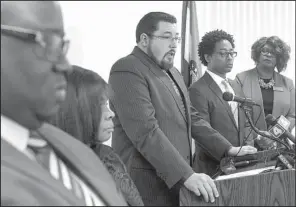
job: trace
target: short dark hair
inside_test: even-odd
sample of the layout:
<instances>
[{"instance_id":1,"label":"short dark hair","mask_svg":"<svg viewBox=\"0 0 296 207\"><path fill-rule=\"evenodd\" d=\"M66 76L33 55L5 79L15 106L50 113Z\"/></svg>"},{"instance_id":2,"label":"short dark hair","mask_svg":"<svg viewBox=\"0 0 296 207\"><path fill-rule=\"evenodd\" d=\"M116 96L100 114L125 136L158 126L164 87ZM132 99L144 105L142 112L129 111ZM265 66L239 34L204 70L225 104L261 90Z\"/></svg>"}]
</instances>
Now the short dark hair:
<instances>
[{"instance_id":1,"label":"short dark hair","mask_svg":"<svg viewBox=\"0 0 296 207\"><path fill-rule=\"evenodd\" d=\"M152 34L154 32L158 30L158 23L161 22L168 22L173 24L178 22L177 21L176 17L167 13L161 12L151 12L142 17L142 18L139 22L136 29L136 42L137 44L140 40L140 36L144 33L148 35L148 34Z\"/></svg>"},{"instance_id":2,"label":"short dark hair","mask_svg":"<svg viewBox=\"0 0 296 207\"><path fill-rule=\"evenodd\" d=\"M62 103L60 108L54 119L50 122L54 125L73 136L81 141L86 144L91 145L95 144L96 137L98 136L98 129L100 122L102 114L101 108L101 104L105 103L111 94L111 89L103 78L93 71L74 65L71 73L66 74L66 78L68 83L67 90L66 100Z\"/></svg>"},{"instance_id":3,"label":"short dark hair","mask_svg":"<svg viewBox=\"0 0 296 207\"><path fill-rule=\"evenodd\" d=\"M271 46L275 49L276 57L276 67L279 73L285 70L287 66L288 61L290 58L291 47L287 44L277 36L271 36L269 37L262 37L256 41L255 42L252 46L251 49L251 58L255 61L253 62L258 63L261 51L262 48L267 44Z\"/></svg>"},{"instance_id":4,"label":"short dark hair","mask_svg":"<svg viewBox=\"0 0 296 207\"><path fill-rule=\"evenodd\" d=\"M221 41L222 40L228 40L231 44L234 49L235 47L233 36L222 30L217 30L219 29L212 31L208 32L202 37L201 41L198 46L198 54L203 65L207 66L208 64L204 56L205 54L212 55L214 51L215 45L216 43Z\"/></svg>"}]
</instances>

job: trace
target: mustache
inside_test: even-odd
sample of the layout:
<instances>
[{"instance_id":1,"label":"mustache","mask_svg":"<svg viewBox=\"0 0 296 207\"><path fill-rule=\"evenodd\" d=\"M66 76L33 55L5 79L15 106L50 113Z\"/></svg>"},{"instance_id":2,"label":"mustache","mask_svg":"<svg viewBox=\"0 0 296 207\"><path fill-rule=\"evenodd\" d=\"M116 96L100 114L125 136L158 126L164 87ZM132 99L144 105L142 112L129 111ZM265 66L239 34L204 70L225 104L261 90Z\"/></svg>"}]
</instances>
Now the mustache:
<instances>
[{"instance_id":1,"label":"mustache","mask_svg":"<svg viewBox=\"0 0 296 207\"><path fill-rule=\"evenodd\" d=\"M169 54L175 55L176 53L176 51L175 50L172 50L168 51L165 55L165 56Z\"/></svg>"}]
</instances>

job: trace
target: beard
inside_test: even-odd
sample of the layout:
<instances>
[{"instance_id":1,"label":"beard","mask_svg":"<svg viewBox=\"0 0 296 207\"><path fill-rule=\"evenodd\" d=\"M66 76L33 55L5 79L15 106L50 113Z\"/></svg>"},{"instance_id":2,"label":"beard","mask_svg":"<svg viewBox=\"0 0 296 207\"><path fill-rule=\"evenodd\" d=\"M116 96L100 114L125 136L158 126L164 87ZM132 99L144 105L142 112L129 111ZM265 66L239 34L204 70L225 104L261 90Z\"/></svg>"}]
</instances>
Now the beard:
<instances>
[{"instance_id":1,"label":"beard","mask_svg":"<svg viewBox=\"0 0 296 207\"><path fill-rule=\"evenodd\" d=\"M55 114L36 114L36 117L37 119L40 123L47 122L51 124L53 124L56 120L55 121L55 117L56 119Z\"/></svg>"},{"instance_id":2,"label":"beard","mask_svg":"<svg viewBox=\"0 0 296 207\"><path fill-rule=\"evenodd\" d=\"M168 70L172 68L174 63L173 61L171 62L166 61L165 58L168 53L165 54L160 62L157 59L153 53L150 46L148 46L147 51L147 55L162 69L167 71Z\"/></svg>"}]
</instances>

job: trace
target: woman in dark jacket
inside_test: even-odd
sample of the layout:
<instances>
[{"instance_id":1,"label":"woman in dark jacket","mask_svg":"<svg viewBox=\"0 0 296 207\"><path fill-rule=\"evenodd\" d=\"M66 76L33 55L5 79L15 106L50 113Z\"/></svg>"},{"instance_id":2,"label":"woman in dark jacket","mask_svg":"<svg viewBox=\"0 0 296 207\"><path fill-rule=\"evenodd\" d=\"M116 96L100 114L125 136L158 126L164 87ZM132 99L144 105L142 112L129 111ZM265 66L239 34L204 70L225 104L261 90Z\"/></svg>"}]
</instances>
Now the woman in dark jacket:
<instances>
[{"instance_id":1,"label":"woman in dark jacket","mask_svg":"<svg viewBox=\"0 0 296 207\"><path fill-rule=\"evenodd\" d=\"M103 162L115 181L118 189L121 191L128 204L132 206L142 206L144 205L139 193L134 183L130 177L124 164L118 155L114 152L112 148L102 143L111 138L114 126L112 120L114 113L110 110L108 100L111 91L106 82L96 73L90 70L85 69L78 66L73 66L73 72L66 75L68 84L67 89L67 96L65 101L61 106L59 112L52 121L52 124L62 129L90 147L99 157Z\"/></svg>"}]
</instances>

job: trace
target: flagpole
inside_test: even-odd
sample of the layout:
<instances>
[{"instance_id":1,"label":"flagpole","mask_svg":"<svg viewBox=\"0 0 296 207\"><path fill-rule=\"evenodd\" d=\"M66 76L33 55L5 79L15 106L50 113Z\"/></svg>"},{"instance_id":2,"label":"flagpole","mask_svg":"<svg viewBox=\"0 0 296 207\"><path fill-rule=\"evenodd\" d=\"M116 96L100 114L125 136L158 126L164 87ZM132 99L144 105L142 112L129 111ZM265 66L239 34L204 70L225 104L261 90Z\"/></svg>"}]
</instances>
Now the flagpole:
<instances>
[{"instance_id":1,"label":"flagpole","mask_svg":"<svg viewBox=\"0 0 296 207\"><path fill-rule=\"evenodd\" d=\"M182 24L181 35L182 39L181 52L181 73L183 76L184 82L188 88L192 83L196 81L202 76L202 72L201 63L198 56L198 48L199 38L198 21L197 16L196 5L195 1L183 1L182 8Z\"/></svg>"},{"instance_id":2,"label":"flagpole","mask_svg":"<svg viewBox=\"0 0 296 207\"><path fill-rule=\"evenodd\" d=\"M190 83L190 74L188 70L188 62L184 59L185 49L186 34L187 18L187 13L188 1L183 1L182 4L182 16L181 33L182 40L181 43L181 73L182 75L186 86L188 87Z\"/></svg>"}]
</instances>

